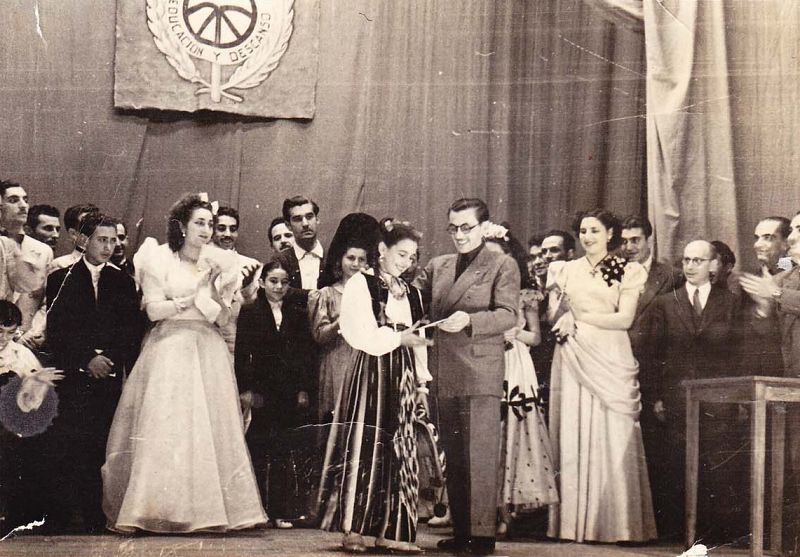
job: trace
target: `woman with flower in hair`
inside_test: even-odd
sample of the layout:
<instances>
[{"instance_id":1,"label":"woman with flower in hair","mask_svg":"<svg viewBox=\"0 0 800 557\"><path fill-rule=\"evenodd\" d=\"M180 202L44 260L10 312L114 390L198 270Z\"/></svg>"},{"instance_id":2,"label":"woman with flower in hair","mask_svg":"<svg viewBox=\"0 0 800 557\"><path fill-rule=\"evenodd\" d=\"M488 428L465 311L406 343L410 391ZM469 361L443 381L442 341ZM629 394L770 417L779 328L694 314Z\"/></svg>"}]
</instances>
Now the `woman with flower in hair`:
<instances>
[{"instance_id":1,"label":"woman with flower in hair","mask_svg":"<svg viewBox=\"0 0 800 557\"><path fill-rule=\"evenodd\" d=\"M537 508L558 502L558 498L549 436L542 408L538 398L538 381L529 350L540 343L539 305L543 300L542 292L532 288L527 270L527 255L521 244L511 235L506 226L488 223L484 227L484 237L487 249L511 256L518 264L522 280L518 324L506 333L504 393L501 403L502 430L500 452L501 456L498 483L499 518L497 532L501 536L507 533L513 513Z\"/></svg>"},{"instance_id":2,"label":"woman with flower in hair","mask_svg":"<svg viewBox=\"0 0 800 557\"><path fill-rule=\"evenodd\" d=\"M568 540L605 542L646 541L657 537L639 419L641 406L637 363L632 353L627 330L632 324L639 295L648 276L642 266L611 254L621 241L620 224L614 215L602 208L578 214L573 226L586 255L574 261L551 263L548 278L554 322L553 330L559 340L552 363L550 410L550 430L559 481L560 504L550 507L549 536Z\"/></svg>"},{"instance_id":3,"label":"woman with flower in hair","mask_svg":"<svg viewBox=\"0 0 800 557\"><path fill-rule=\"evenodd\" d=\"M415 351L425 349L430 343L415 330L423 315L421 293L399 277L410 267L412 255L416 253L419 236L409 225L393 223L376 245L369 246L365 253L381 255L372 261L374 274L356 273L345 283L338 326L343 337L356 351L355 361L344 382L336 408L326 450L319 497L322 528L342 530L344 550L360 554L366 551L364 536L374 537L377 548L406 553L417 553L422 550L416 545L417 509L419 489L415 407L419 398L427 392L425 385L431 378Z\"/></svg>"},{"instance_id":4,"label":"woman with flower in hair","mask_svg":"<svg viewBox=\"0 0 800 557\"><path fill-rule=\"evenodd\" d=\"M240 282L235 253L209 244L213 234L214 217L209 203L197 195L186 195L173 205L169 215L166 244L158 245L154 239L147 238L133 259L143 296L142 305L154 326L147 335L139 357L126 382L111 427L102 474L104 486L103 507L111 529L122 532L141 530L168 533L237 530L267 523L245 440L238 390L229 353L219 328L228 322L233 295Z\"/></svg>"}]
</instances>

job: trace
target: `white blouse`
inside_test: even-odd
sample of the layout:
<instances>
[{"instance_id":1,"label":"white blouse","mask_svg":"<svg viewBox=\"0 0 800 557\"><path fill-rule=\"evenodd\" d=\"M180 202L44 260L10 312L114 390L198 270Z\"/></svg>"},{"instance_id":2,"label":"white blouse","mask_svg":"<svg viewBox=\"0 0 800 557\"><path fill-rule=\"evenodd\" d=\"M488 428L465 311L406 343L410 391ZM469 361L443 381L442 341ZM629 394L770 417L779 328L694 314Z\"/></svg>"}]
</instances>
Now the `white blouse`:
<instances>
[{"instance_id":1,"label":"white blouse","mask_svg":"<svg viewBox=\"0 0 800 557\"><path fill-rule=\"evenodd\" d=\"M375 356L387 354L400 346L401 333L388 326L379 326L373 313L372 300L366 279L362 273L357 273L346 283L342 297L340 319L339 317L340 332L346 341L354 348ZM389 294L384 310L386 316L393 324L402 324L409 327L414 325L408 296L398 299ZM433 380L427 368L427 347L419 346L412 349L415 357L417 380L421 382Z\"/></svg>"}]
</instances>

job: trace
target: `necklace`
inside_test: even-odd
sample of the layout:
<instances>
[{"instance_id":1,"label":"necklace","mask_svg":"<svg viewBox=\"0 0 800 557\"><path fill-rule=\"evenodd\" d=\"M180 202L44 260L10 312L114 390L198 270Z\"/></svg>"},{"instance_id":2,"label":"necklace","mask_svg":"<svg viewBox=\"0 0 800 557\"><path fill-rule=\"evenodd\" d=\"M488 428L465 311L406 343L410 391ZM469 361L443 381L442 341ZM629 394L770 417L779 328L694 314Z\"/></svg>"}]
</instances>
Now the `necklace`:
<instances>
[{"instance_id":1,"label":"necklace","mask_svg":"<svg viewBox=\"0 0 800 557\"><path fill-rule=\"evenodd\" d=\"M593 265L589 259L588 256L585 256L586 259L591 268L590 273L591 276L594 277L597 275L598 271L598 267L605 261L606 257L606 256L600 259L597 263Z\"/></svg>"}]
</instances>

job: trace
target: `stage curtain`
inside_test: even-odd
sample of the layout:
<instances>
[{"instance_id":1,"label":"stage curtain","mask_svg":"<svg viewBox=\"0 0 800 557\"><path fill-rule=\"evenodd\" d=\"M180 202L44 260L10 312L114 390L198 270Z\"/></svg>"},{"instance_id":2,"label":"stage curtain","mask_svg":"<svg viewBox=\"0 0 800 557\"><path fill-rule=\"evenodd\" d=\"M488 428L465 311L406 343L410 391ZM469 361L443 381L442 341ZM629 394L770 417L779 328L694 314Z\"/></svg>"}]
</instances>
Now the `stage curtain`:
<instances>
[{"instance_id":1,"label":"stage curtain","mask_svg":"<svg viewBox=\"0 0 800 557\"><path fill-rule=\"evenodd\" d=\"M503 36L511 53L494 77L498 87L505 87L509 101L505 114L504 139L508 144L509 212L513 229L524 231L523 236L553 228L569 229L575 212L596 207L606 207L621 215L640 214L646 211L646 149L644 36L623 25L616 25L584 0L562 0L558 2L513 2L505 4L507 22Z\"/></svg>"},{"instance_id":2,"label":"stage curtain","mask_svg":"<svg viewBox=\"0 0 800 557\"><path fill-rule=\"evenodd\" d=\"M395 2L371 0L320 0L320 51L316 117L312 121L262 120L207 113L194 115L148 111L119 111L112 108L115 26L112 0L7 0L0 35L0 177L22 181L34 203L48 202L62 208L79 201L91 201L128 221L136 238L152 234L162 239L168 206L184 191L207 191L212 198L238 207L242 215L241 251L259 257L267 257L266 229L286 196L305 192L322 205L321 239L330 238L341 215L357 210L409 219L424 232L423 256L453 249L444 230L446 208L454 198L468 194L487 198L496 220L510 220L519 237L547 227L564 226L573 210L603 204L624 212L641 210L644 202L644 108L641 34L616 28L579 0L529 2L488 0Z\"/></svg>"},{"instance_id":3,"label":"stage curtain","mask_svg":"<svg viewBox=\"0 0 800 557\"><path fill-rule=\"evenodd\" d=\"M793 0L735 0L725 3L725 32L728 38L727 50L733 136L733 159L736 182L737 215L738 229L743 269L757 269L752 247L754 228L760 218L770 215L782 215L790 218L800 210L800 151L796 137L800 128L800 3Z\"/></svg>"}]
</instances>

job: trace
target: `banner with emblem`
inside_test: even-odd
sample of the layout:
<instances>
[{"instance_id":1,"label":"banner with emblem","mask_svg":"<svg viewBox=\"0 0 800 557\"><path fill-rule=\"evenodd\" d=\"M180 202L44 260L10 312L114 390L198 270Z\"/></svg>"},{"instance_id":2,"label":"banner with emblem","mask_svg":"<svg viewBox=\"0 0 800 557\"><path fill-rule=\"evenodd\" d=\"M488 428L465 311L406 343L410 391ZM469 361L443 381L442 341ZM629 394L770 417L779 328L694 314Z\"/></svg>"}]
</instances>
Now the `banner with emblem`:
<instances>
[{"instance_id":1,"label":"banner with emblem","mask_svg":"<svg viewBox=\"0 0 800 557\"><path fill-rule=\"evenodd\" d=\"M315 91L317 79L319 0L117 0L115 71L115 107L129 109L151 108L191 112L207 110L274 118L313 118L315 109Z\"/></svg>"}]
</instances>

